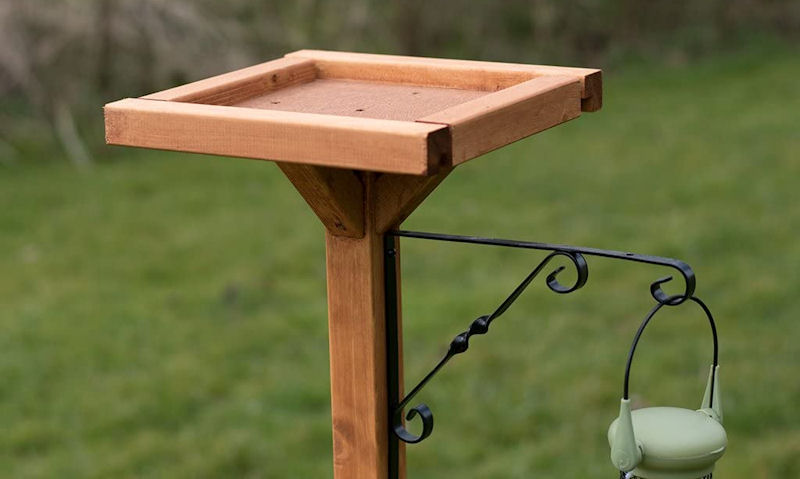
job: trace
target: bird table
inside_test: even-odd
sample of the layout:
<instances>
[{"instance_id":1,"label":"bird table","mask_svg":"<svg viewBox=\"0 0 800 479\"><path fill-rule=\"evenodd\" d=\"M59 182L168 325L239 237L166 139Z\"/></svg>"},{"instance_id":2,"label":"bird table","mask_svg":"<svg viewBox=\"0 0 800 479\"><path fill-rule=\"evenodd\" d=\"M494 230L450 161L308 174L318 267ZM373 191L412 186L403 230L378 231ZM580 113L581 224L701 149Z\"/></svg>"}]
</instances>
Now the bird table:
<instances>
[{"instance_id":1,"label":"bird table","mask_svg":"<svg viewBox=\"0 0 800 479\"><path fill-rule=\"evenodd\" d=\"M394 341L387 342L385 315L385 297L400 298L399 290L387 295L384 289L383 235L407 218L456 166L490 151L600 108L602 101L601 71L594 69L304 50L271 61L141 97L118 100L105 106L106 141L111 144L275 161L325 226L334 477L338 479L383 478L405 476L404 447L391 437L389 405L399 400L388 395L402 394L402 374L386 373L389 352L387 344L402 346L401 329ZM399 273L399 255L395 255L393 269ZM390 376L400 384L387 384Z\"/></svg>"}]
</instances>

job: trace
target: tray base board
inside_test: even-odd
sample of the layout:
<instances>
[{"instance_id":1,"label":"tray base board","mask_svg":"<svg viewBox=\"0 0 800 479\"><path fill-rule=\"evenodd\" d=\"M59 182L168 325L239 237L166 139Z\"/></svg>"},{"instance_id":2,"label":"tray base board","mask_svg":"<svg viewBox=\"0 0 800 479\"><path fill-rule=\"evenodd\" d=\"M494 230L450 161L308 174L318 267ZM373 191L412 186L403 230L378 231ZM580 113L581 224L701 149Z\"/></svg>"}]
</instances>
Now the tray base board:
<instances>
[{"instance_id":1,"label":"tray base board","mask_svg":"<svg viewBox=\"0 0 800 479\"><path fill-rule=\"evenodd\" d=\"M412 121L483 96L489 93L484 91L432 87L350 80L326 79L317 79L310 82L265 92L234 104L233 106L274 110L394 120Z\"/></svg>"}]
</instances>

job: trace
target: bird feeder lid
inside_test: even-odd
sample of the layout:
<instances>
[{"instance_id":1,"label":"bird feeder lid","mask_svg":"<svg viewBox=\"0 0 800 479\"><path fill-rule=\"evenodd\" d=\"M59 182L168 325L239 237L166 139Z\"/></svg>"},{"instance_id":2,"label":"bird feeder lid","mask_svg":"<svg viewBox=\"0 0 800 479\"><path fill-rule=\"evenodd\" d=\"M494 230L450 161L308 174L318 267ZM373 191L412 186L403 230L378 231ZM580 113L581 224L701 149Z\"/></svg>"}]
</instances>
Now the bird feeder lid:
<instances>
[{"instance_id":1,"label":"bird feeder lid","mask_svg":"<svg viewBox=\"0 0 800 479\"><path fill-rule=\"evenodd\" d=\"M642 449L643 455L642 462L634 471L635 476L649 479L698 479L711 472L715 461L722 456L727 445L727 437L723 426L704 412L674 407L654 407L635 410L631 414L635 436ZM608 434L609 442L613 445L618 419L609 426Z\"/></svg>"}]
</instances>

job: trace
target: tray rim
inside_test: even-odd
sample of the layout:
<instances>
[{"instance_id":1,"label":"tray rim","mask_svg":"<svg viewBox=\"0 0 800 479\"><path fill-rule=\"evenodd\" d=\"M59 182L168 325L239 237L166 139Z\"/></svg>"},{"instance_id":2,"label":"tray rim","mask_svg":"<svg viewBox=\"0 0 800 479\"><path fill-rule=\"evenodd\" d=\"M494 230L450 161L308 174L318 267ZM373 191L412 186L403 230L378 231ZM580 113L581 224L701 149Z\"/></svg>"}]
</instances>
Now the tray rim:
<instances>
[{"instance_id":1,"label":"tray rim","mask_svg":"<svg viewBox=\"0 0 800 479\"><path fill-rule=\"evenodd\" d=\"M136 98L125 99L105 105L106 140L109 144L241 157L370 171L418 175L430 175L535 133L577 117L583 111L595 111L601 101L601 71L592 69L310 50L299 50L277 59ZM415 120L391 120L231 106L239 101L275 90L320 79L333 79L470 89L489 92L480 97Z\"/></svg>"}]
</instances>

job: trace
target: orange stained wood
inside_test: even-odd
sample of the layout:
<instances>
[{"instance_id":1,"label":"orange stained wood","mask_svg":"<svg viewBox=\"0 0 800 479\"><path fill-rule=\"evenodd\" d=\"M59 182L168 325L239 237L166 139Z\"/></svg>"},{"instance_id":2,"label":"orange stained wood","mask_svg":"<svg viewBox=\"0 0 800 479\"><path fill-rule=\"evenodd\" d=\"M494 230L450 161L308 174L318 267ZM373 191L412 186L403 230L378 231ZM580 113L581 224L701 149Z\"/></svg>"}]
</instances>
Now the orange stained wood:
<instances>
[{"instance_id":1,"label":"orange stained wood","mask_svg":"<svg viewBox=\"0 0 800 479\"><path fill-rule=\"evenodd\" d=\"M398 225L435 187L450 171L445 171L430 177L391 174L355 173L321 167L291 166L283 171L327 227L326 238L330 361L334 457L334 477L338 479L353 478L385 478L388 471L388 428L385 321L382 234L389 228ZM344 217L343 223L354 223L358 217L364 220L361 237L345 236L332 226L329 211ZM337 192L331 186L340 184L347 187ZM404 459L401 447L400 462L404 470ZM327 206L319 205L327 194Z\"/></svg>"},{"instance_id":2,"label":"orange stained wood","mask_svg":"<svg viewBox=\"0 0 800 479\"><path fill-rule=\"evenodd\" d=\"M124 99L105 106L106 141L111 144L240 157L354 169L423 175L436 173L445 157L449 163L449 147L447 127L442 125L292 112L140 99Z\"/></svg>"},{"instance_id":3,"label":"orange stained wood","mask_svg":"<svg viewBox=\"0 0 800 479\"><path fill-rule=\"evenodd\" d=\"M388 475L388 423L386 375L386 341L384 320L382 238L373 231L358 239L335 235L328 231L326 238L328 289L329 345L330 353L334 475L335 479L358 478L383 479Z\"/></svg>"},{"instance_id":4,"label":"orange stained wood","mask_svg":"<svg viewBox=\"0 0 800 479\"><path fill-rule=\"evenodd\" d=\"M285 163L278 163L279 167L300 193L323 224L334 235L360 238L364 236L365 219L364 214L364 187L359 173L350 170L321 167L309 165Z\"/></svg>"},{"instance_id":5,"label":"orange stained wood","mask_svg":"<svg viewBox=\"0 0 800 479\"><path fill-rule=\"evenodd\" d=\"M602 105L602 73L600 69L463 60L402 56L316 50L301 50L285 55L289 58L314 60L320 78L342 78L471 89L486 91L496 91L541 76L569 76L579 79L582 85L581 94L583 111L598 111Z\"/></svg>"},{"instance_id":6,"label":"orange stained wood","mask_svg":"<svg viewBox=\"0 0 800 479\"><path fill-rule=\"evenodd\" d=\"M557 76L544 76L509 87L491 95L484 96L420 118L418 121L448 125L450 129L452 150L452 164L457 165L471 159L520 139L575 118L580 115L579 81L573 77Z\"/></svg>"},{"instance_id":7,"label":"orange stained wood","mask_svg":"<svg viewBox=\"0 0 800 479\"><path fill-rule=\"evenodd\" d=\"M416 175L433 175L477 156L599 108L602 100L601 71L593 69L304 50L286 57L138 98L122 100L106 105L106 140L110 144L279 161L283 163L325 166L355 170Z\"/></svg>"},{"instance_id":8,"label":"orange stained wood","mask_svg":"<svg viewBox=\"0 0 800 479\"><path fill-rule=\"evenodd\" d=\"M304 59L282 58L194 82L141 97L145 99L179 102L185 102L221 105L230 105L264 93L315 80L317 75L314 61Z\"/></svg>"},{"instance_id":9,"label":"orange stained wood","mask_svg":"<svg viewBox=\"0 0 800 479\"><path fill-rule=\"evenodd\" d=\"M332 115L411 121L487 95L488 92L472 90L350 80L319 79L312 82L297 85L269 92L238 103L234 106L287 111L294 111Z\"/></svg>"}]
</instances>

